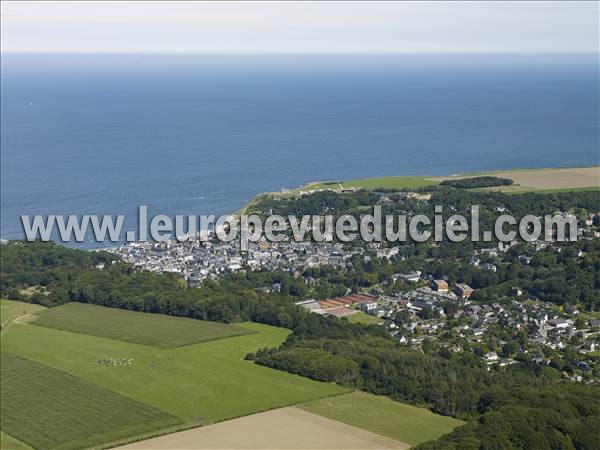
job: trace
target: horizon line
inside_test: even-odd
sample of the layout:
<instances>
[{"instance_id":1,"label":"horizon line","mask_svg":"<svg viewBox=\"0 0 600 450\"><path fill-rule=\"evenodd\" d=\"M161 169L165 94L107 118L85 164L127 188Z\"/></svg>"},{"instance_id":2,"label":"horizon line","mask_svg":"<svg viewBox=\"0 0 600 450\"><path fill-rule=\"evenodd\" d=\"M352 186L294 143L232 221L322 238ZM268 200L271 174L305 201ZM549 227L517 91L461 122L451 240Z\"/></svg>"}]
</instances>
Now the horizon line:
<instances>
[{"instance_id":1,"label":"horizon line","mask_svg":"<svg viewBox=\"0 0 600 450\"><path fill-rule=\"evenodd\" d=\"M573 51L569 52L551 51L458 51L443 52L425 51L416 52L404 51L392 52L388 51L376 52L238 52L167 52L111 51L92 52L82 51L64 51L12 50L0 50L0 56L5 55L73 55L126 56L136 55L143 56L422 56L434 56L483 55L488 56L501 55L544 55L581 56L586 55L600 56L600 51Z\"/></svg>"}]
</instances>

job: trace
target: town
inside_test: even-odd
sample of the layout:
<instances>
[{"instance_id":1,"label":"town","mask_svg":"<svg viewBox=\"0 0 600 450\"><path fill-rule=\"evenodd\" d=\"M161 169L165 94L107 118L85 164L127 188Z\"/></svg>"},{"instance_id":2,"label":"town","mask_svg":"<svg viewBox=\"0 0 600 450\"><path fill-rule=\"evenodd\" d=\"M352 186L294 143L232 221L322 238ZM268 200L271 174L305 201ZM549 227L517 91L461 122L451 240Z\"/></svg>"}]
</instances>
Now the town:
<instances>
[{"instance_id":1,"label":"town","mask_svg":"<svg viewBox=\"0 0 600 450\"><path fill-rule=\"evenodd\" d=\"M308 287L309 294L294 302L312 313L337 317L343 320L376 324L386 328L399 343L420 351L438 351L450 354L464 352L471 353L490 369L514 364L521 360L541 365L551 365L571 380L578 382L597 382L600 371L597 360L600 326L600 317L580 311L578 307L568 304L560 306L529 295L518 285L511 286L508 294L492 302L475 301L472 295L478 290L447 276L416 269L392 273L375 282L357 289L348 288L335 297L313 298L309 292L322 281L314 273L314 268L325 268L351 274L357 265L379 263L391 266L398 262L411 263L400 247L376 242L347 244L339 242L251 242L247 251L241 251L239 241L223 242L216 239L192 240L186 242L172 241L160 243L130 243L111 251L138 268L156 273L173 272L183 275L191 287L200 287L205 281L250 272L284 272ZM541 241L525 244L516 241L474 249L467 258L469 267L477 272L493 274L502 266L514 263L525 268L531 264L537 254L560 253L564 247L555 242ZM592 241L598 237L596 213L589 213L578 230L581 241ZM273 283L255 288L265 293L280 293L281 283ZM412 194L412 198L420 204L426 203L432 195ZM393 195L380 193L379 202L393 202ZM313 195L312 191L298 193L296 200ZM580 248L573 257L581 259L586 255ZM516 247L523 252L515 254ZM496 212L506 212L503 207ZM401 194L396 197L407 198Z\"/></svg>"}]
</instances>

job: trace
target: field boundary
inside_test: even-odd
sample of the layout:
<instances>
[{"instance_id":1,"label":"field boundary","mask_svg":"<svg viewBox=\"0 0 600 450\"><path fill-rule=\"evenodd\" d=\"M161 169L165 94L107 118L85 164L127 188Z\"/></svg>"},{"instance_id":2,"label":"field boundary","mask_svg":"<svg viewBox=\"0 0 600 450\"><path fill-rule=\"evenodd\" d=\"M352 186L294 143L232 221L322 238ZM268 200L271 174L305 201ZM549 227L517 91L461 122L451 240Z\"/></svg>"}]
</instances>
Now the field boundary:
<instances>
[{"instance_id":1,"label":"field boundary","mask_svg":"<svg viewBox=\"0 0 600 450\"><path fill-rule=\"evenodd\" d=\"M108 443L99 448L108 449L126 445L171 434L182 431L186 431L222 423L254 415L285 408L296 407L300 407L308 401L300 401L298 402L293 402L279 406L259 410L245 414L242 414L205 424L198 424L193 422L189 422L167 429L157 430L146 435L138 436L133 436L129 438ZM356 390L348 388L348 392L343 392L322 396L309 401L316 401L339 396L348 395ZM252 360L247 363L256 364Z\"/></svg>"}]
</instances>

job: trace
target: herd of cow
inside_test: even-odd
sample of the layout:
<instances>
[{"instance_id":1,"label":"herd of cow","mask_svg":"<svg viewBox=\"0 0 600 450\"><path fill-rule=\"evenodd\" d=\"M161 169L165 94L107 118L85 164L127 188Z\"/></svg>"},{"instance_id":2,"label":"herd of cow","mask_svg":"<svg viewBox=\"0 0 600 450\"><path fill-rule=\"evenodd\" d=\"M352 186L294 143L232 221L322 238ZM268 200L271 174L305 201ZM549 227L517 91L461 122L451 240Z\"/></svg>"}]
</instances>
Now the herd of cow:
<instances>
[{"instance_id":1,"label":"herd of cow","mask_svg":"<svg viewBox=\"0 0 600 450\"><path fill-rule=\"evenodd\" d=\"M132 366L133 362L133 358L121 359L116 359L110 358L108 359L98 359L97 358L96 363L100 365L111 366Z\"/></svg>"}]
</instances>

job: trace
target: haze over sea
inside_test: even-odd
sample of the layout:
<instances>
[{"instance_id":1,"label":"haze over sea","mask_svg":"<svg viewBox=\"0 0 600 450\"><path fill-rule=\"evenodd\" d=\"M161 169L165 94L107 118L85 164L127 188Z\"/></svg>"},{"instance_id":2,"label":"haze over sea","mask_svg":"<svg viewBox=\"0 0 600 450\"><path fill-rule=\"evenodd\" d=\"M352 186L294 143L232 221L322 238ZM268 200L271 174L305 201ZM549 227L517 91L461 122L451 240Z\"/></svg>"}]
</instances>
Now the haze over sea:
<instances>
[{"instance_id":1,"label":"haze over sea","mask_svg":"<svg viewBox=\"0 0 600 450\"><path fill-rule=\"evenodd\" d=\"M3 54L2 59L1 192L1 238L23 238L20 214L127 214L124 230L135 229L137 205L148 205L150 214L222 214L235 211L259 192L277 190L316 180L332 180L391 175L435 175L517 168L599 165L599 121L598 55L563 56L559 55L333 56L260 57L256 56L84 56ZM102 244L86 242L84 248Z\"/></svg>"}]
</instances>

